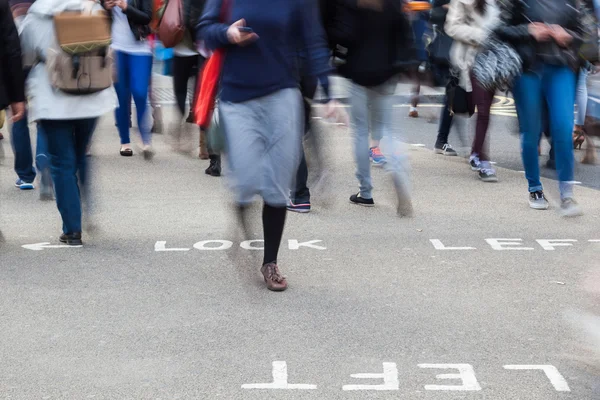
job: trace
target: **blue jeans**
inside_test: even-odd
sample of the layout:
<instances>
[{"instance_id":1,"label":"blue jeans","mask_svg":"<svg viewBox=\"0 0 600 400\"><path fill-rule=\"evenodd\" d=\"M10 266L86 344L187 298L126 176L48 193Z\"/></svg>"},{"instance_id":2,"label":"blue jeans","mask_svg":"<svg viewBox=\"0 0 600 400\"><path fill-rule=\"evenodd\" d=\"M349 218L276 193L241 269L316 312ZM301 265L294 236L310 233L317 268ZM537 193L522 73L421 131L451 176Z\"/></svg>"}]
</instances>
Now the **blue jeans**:
<instances>
[{"instance_id":1,"label":"blue jeans","mask_svg":"<svg viewBox=\"0 0 600 400\"><path fill-rule=\"evenodd\" d=\"M575 72L565 66L557 66L545 64L541 64L532 72L526 72L516 81L513 92L517 105L521 133L522 157L530 192L543 190L540 178L538 146L542 130L543 100L547 102L551 138L555 154L560 193L562 198L573 196L574 157L572 139L576 78Z\"/></svg>"},{"instance_id":2,"label":"blue jeans","mask_svg":"<svg viewBox=\"0 0 600 400\"><path fill-rule=\"evenodd\" d=\"M14 165L14 169L19 178L23 181L29 183L35 182L36 172L33 163L32 149L27 116L22 119L14 123L12 127L12 131L10 136L11 140L11 144L15 158Z\"/></svg>"},{"instance_id":3,"label":"blue jeans","mask_svg":"<svg viewBox=\"0 0 600 400\"><path fill-rule=\"evenodd\" d=\"M356 176L359 181L360 194L363 199L372 199L372 191L371 166L369 158L369 131L371 130L374 141L393 136L393 97L397 84L396 80L393 79L377 87L365 87L352 82L350 93L351 117L354 139L355 160L357 165Z\"/></svg>"},{"instance_id":4,"label":"blue jeans","mask_svg":"<svg viewBox=\"0 0 600 400\"><path fill-rule=\"evenodd\" d=\"M151 77L152 63L152 55L135 55L117 51L115 55L117 68L117 79L115 86L119 102L119 107L115 112L121 144L130 144L130 130L129 126L130 118L130 108L132 95L136 106L138 126L144 144L150 144L151 140L151 128L149 120L146 115L148 98L148 94Z\"/></svg>"},{"instance_id":5,"label":"blue jeans","mask_svg":"<svg viewBox=\"0 0 600 400\"><path fill-rule=\"evenodd\" d=\"M13 124L11 136L11 144L15 157L14 169L20 179L25 182L30 183L34 182L36 175L36 171L33 165L32 147L30 136L30 131L26 114L23 119ZM49 166L46 135L39 123L37 125L36 165L38 172L50 167Z\"/></svg>"},{"instance_id":6,"label":"blue jeans","mask_svg":"<svg viewBox=\"0 0 600 400\"><path fill-rule=\"evenodd\" d=\"M587 84L588 70L584 68L580 68L577 80L576 98L577 108L577 113L576 124L580 126L584 125L587 108L588 97Z\"/></svg>"},{"instance_id":7,"label":"blue jeans","mask_svg":"<svg viewBox=\"0 0 600 400\"><path fill-rule=\"evenodd\" d=\"M96 126L97 118L90 119L70 120L42 120L40 123L46 133L48 141L48 149L50 156L50 165L53 181L57 206L63 221L63 233L68 234L82 232L82 215L81 198L78 181L85 187L87 179L87 166L86 149Z\"/></svg>"}]
</instances>

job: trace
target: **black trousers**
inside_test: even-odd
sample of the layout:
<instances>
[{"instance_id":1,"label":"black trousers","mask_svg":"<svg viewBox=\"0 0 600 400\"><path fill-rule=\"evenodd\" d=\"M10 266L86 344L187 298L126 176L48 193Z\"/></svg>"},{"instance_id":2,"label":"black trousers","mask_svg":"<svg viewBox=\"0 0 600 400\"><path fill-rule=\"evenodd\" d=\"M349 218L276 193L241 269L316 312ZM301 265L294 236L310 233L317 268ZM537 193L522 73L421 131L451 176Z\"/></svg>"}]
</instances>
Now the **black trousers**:
<instances>
[{"instance_id":1,"label":"black trousers","mask_svg":"<svg viewBox=\"0 0 600 400\"><path fill-rule=\"evenodd\" d=\"M448 143L448 139L452 125L453 117L449 110L448 103L448 98L446 95L444 98L444 103L441 112L439 125L438 134L436 142L436 147L441 148L443 145Z\"/></svg>"},{"instance_id":2,"label":"black trousers","mask_svg":"<svg viewBox=\"0 0 600 400\"><path fill-rule=\"evenodd\" d=\"M197 94L197 78L199 71L205 60L201 55L196 55L194 56L174 56L173 63L173 77L174 91L178 108L182 116L185 116L186 106L186 102L188 91L188 84L189 78L194 77L194 91L193 98L191 102L190 109L193 109L193 102Z\"/></svg>"},{"instance_id":3,"label":"black trousers","mask_svg":"<svg viewBox=\"0 0 600 400\"><path fill-rule=\"evenodd\" d=\"M308 174L308 169L304 150L302 146L301 160L297 171L295 192L292 195L292 202L295 204L301 204L310 203L310 191L307 186ZM306 135L310 128L311 104L305 99L314 99L318 84L318 78L306 76L301 79L300 86L301 92L304 99L304 131Z\"/></svg>"}]
</instances>

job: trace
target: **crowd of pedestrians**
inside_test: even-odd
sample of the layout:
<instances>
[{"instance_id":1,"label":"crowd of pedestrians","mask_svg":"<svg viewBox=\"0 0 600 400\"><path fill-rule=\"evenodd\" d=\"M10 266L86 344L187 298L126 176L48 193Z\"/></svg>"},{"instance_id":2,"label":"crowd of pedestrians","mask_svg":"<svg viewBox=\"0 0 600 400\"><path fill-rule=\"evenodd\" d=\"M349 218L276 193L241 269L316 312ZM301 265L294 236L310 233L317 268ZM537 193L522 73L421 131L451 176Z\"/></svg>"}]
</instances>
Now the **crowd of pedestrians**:
<instances>
[{"instance_id":1,"label":"crowd of pedestrians","mask_svg":"<svg viewBox=\"0 0 600 400\"><path fill-rule=\"evenodd\" d=\"M172 129L181 131L184 123L198 123L200 116L195 114L207 76L204 71L217 54L226 54L219 71L218 101L212 109L220 128L200 126L199 158L211 160L206 174L221 176L221 149L212 148L209 135L223 135L224 152L235 197L237 218L243 230L248 208L258 194L263 201L264 258L260 269L269 290L284 291L288 285L278 266L278 252L288 210L309 213L311 206L307 180L309 171L303 149L303 137L308 131L312 103L321 102L327 118L341 118L341 110L330 96L329 76L337 73L350 81L350 117L359 190L348 198L355 205L374 207L371 165L385 166L391 173L393 186L398 199L398 216L412 216L407 158L394 146L401 130L393 121L393 96L401 76L416 79L409 116L418 118L418 92L429 76L435 85L447 88L434 150L438 155L457 156L448 139L454 114L477 114L474 137L468 163L484 182L498 182L498 176L491 164L488 134L491 104L497 91L511 91L516 104L530 208L541 210L549 207L540 181L539 148L542 133L548 136L552 144L551 158L557 171L563 216L576 216L582 213L573 193L574 149L585 141L586 79L598 57L595 17L587 26L584 9L594 7L574 0L434 0L427 11L411 9L410 2L395 0L252 0L171 0L183 8L172 35L183 33L173 48L173 88L180 122ZM114 110L122 157L134 156L130 135L133 98L144 158L152 160L152 118L148 105L152 92L153 45L157 27L174 14L169 12L170 1L136 0L0 0L0 109L10 108L17 188L31 190L39 173L42 199L55 199L64 225L60 241L70 245L82 245L82 207L88 188L86 157L98 118ZM83 53L64 47L56 16L75 11L106 17L111 49L99 44ZM58 81L54 68L66 68L80 83L88 59L98 77L74 92ZM38 140L34 167L28 121L36 123ZM101 86L103 68L111 68L112 84ZM69 53L68 63L58 64L51 60ZM193 96L188 98L188 80L195 78ZM586 44L596 51L580 51ZM314 101L318 87L323 94Z\"/></svg>"}]
</instances>

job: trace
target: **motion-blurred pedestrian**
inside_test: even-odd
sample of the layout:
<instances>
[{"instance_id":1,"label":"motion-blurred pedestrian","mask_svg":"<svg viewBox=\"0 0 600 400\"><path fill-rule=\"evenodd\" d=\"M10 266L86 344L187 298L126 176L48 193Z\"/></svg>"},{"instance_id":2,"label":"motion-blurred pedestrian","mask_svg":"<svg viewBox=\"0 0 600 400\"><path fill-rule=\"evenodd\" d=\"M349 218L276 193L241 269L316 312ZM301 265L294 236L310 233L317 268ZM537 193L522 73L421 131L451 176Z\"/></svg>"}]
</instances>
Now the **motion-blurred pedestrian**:
<instances>
[{"instance_id":1,"label":"motion-blurred pedestrian","mask_svg":"<svg viewBox=\"0 0 600 400\"><path fill-rule=\"evenodd\" d=\"M89 193L88 161L86 155L86 149L96 126L98 118L114 109L116 102L115 90L111 87L92 94L70 94L55 87L45 64L50 50L58 41L53 16L66 11L80 11L84 8L82 0L37 0L31 7L23 23L21 38L26 65L32 67L28 80L28 94L30 98L30 120L39 122L46 133L50 158L50 165L57 205L63 221L63 233L60 237L60 241L69 245L82 245L82 193ZM103 9L97 4L96 10Z\"/></svg>"},{"instance_id":2,"label":"motion-blurred pedestrian","mask_svg":"<svg viewBox=\"0 0 600 400\"><path fill-rule=\"evenodd\" d=\"M268 290L281 291L287 289L287 279L281 274L278 264L278 253L286 219L286 209L292 184L300 159L300 149L303 132L302 96L298 88L298 81L292 63L290 49L296 49L300 39L309 58L310 74L318 77L327 97L329 93L329 54L316 0L289 0L285 1L257 0L250 2L219 0L208 0L199 27L199 36L210 49L226 48L227 52L221 74L221 90L219 104L219 119L223 125L227 141L227 156L230 166L239 214L242 222L255 195L259 194L263 199L264 258L261 270ZM221 15L228 15L223 22Z\"/></svg>"},{"instance_id":3,"label":"motion-blurred pedestrian","mask_svg":"<svg viewBox=\"0 0 600 400\"><path fill-rule=\"evenodd\" d=\"M514 87L514 95L519 114L522 141L522 155L529 192L529 204L532 209L545 210L549 208L549 204L544 194L540 178L538 145L542 129L542 101L547 102L551 137L554 146L561 201L561 213L565 216L576 216L582 214L582 210L574 199L573 186L574 171L573 122L576 85L576 72L580 65L578 51L582 41L582 29L580 15L574 0L526 0L513 2L511 24L497 29L496 33L503 39L514 45L523 60L523 73L517 80Z\"/></svg>"},{"instance_id":4,"label":"motion-blurred pedestrian","mask_svg":"<svg viewBox=\"0 0 600 400\"><path fill-rule=\"evenodd\" d=\"M116 78L115 87L119 101L119 106L116 114L117 124L121 141L120 155L128 157L133 155L130 137L130 116L131 98L133 98L136 108L138 126L143 144L143 154L146 159L152 158L154 152L151 146L151 128L150 119L147 115L148 99L153 61L151 44L147 39L151 32L150 25L153 15L153 7L152 0L101 0L102 4L106 10L111 11L112 21L112 47L115 52L116 68Z\"/></svg>"}]
</instances>

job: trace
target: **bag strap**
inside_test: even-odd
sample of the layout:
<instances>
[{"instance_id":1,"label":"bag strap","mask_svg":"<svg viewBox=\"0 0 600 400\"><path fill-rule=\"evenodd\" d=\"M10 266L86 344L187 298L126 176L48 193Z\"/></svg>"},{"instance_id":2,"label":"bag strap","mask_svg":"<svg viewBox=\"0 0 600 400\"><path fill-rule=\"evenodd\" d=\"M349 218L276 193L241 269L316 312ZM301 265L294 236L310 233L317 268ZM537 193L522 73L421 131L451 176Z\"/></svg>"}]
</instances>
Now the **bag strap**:
<instances>
[{"instance_id":1,"label":"bag strap","mask_svg":"<svg viewBox=\"0 0 600 400\"><path fill-rule=\"evenodd\" d=\"M93 10L94 8L97 4L97 2L93 0L84 0L83 4L82 13L82 14L91 15L93 14Z\"/></svg>"},{"instance_id":2,"label":"bag strap","mask_svg":"<svg viewBox=\"0 0 600 400\"><path fill-rule=\"evenodd\" d=\"M220 13L220 18L221 22L225 23L229 18L231 13L231 1L233 0L222 0L221 8Z\"/></svg>"}]
</instances>

